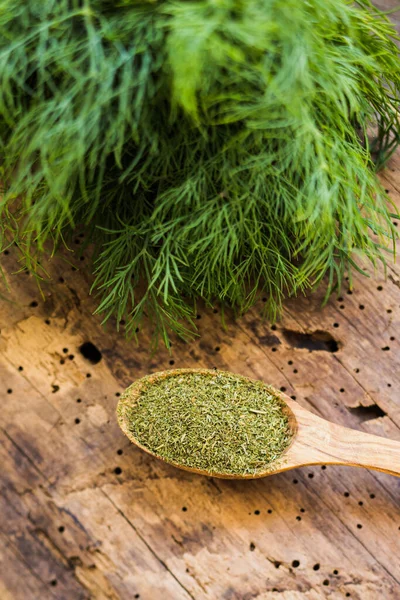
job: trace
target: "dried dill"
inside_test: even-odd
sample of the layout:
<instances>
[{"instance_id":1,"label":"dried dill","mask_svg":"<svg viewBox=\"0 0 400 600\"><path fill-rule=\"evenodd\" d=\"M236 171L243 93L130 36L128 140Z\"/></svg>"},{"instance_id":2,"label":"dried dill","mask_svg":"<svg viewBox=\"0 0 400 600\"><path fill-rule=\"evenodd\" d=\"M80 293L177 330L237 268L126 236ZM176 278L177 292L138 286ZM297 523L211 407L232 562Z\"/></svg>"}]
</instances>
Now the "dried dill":
<instances>
[{"instance_id":1,"label":"dried dill","mask_svg":"<svg viewBox=\"0 0 400 600\"><path fill-rule=\"evenodd\" d=\"M156 455L170 462L216 474L239 475L255 474L268 470L269 466L280 456L290 443L291 433L288 417L283 408L283 403L276 391L259 381L253 381L230 373L213 371L167 373L160 377L145 378L139 392L135 393L136 384L125 392L118 408L120 420L124 422L124 430L143 446Z\"/></svg>"}]
</instances>

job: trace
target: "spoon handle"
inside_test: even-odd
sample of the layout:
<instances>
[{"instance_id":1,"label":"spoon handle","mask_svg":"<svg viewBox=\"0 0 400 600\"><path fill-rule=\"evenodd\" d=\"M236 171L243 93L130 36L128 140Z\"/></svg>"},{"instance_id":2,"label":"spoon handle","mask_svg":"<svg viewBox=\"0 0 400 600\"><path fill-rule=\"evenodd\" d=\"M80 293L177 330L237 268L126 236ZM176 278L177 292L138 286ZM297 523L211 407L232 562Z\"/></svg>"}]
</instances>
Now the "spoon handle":
<instances>
[{"instance_id":1,"label":"spoon handle","mask_svg":"<svg viewBox=\"0 0 400 600\"><path fill-rule=\"evenodd\" d=\"M288 460L294 464L338 464L368 468L394 475L400 476L400 442L338 425L325 420L305 409L291 400L290 407L296 415L298 430L294 444L288 451Z\"/></svg>"}]
</instances>

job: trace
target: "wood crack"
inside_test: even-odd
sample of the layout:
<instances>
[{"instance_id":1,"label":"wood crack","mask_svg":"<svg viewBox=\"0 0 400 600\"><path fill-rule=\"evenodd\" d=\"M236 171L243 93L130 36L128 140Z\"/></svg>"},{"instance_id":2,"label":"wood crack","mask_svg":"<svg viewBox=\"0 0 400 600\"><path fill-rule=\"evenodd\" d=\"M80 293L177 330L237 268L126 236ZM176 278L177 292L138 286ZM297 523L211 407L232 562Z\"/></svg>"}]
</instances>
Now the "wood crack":
<instances>
[{"instance_id":1,"label":"wood crack","mask_svg":"<svg viewBox=\"0 0 400 600\"><path fill-rule=\"evenodd\" d=\"M133 530L135 533L141 540L151 553L162 566L173 578L184 591L192 600L196 600L194 596L190 592L182 583L166 564L158 555L151 546L145 538L138 530L125 514L119 507L112 499L111 497L102 490L102 493L113 506L121 516Z\"/></svg>"},{"instance_id":2,"label":"wood crack","mask_svg":"<svg viewBox=\"0 0 400 600\"><path fill-rule=\"evenodd\" d=\"M346 523L340 516L340 513L334 512L328 504L324 501L323 497L318 496L319 500L323 503L327 510L331 511L345 528L351 536L355 538L369 555L385 572L389 578L396 582L397 586L400 586L400 582L387 568L383 563L379 561L375 554L372 553L368 547L355 533ZM311 488L310 492L315 495L315 491Z\"/></svg>"}]
</instances>

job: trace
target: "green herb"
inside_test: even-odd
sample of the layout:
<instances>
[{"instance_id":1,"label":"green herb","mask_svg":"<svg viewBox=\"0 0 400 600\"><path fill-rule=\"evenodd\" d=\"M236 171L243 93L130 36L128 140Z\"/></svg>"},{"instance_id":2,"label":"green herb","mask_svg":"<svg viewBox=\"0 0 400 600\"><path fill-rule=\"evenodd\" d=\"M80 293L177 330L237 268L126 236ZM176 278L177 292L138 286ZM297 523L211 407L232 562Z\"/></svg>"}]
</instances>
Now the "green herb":
<instances>
[{"instance_id":1,"label":"green herb","mask_svg":"<svg viewBox=\"0 0 400 600\"><path fill-rule=\"evenodd\" d=\"M394 30L387 17L367 0L144 0L0 0L0 161L5 189L1 204L0 247L16 243L29 270L39 279L47 276L40 259L61 242L68 245L76 225L86 224L95 260L93 289L99 294L98 312L126 321L126 334L132 337L145 314L152 322L155 335L167 341L171 330L183 336L194 330L195 300L202 297L209 305L218 300L242 312L255 302L258 289L266 296L266 312L275 319L285 294L293 294L326 279L329 294L356 265L358 257L385 261L385 250L396 238L387 196L374 171L392 154L399 140L399 110L400 68ZM372 128L377 134L371 143L367 137Z\"/></svg>"},{"instance_id":2,"label":"green herb","mask_svg":"<svg viewBox=\"0 0 400 600\"><path fill-rule=\"evenodd\" d=\"M137 394L137 383L127 390L121 399L118 410L121 423L124 429L133 439L159 457L173 463L215 474L240 475L261 473L273 468L273 463L289 445L292 435L287 414L283 408L283 402L275 390L259 381L252 381L234 374L216 371L188 372L164 373L141 380L141 386Z\"/></svg>"}]
</instances>

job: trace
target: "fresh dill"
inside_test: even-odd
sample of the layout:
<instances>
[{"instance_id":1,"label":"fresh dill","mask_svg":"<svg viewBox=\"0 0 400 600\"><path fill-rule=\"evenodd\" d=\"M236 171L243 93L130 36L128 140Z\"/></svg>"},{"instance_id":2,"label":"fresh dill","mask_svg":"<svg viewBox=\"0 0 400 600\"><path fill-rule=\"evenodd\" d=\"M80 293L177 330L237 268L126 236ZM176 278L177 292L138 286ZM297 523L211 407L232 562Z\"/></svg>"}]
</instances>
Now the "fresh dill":
<instances>
[{"instance_id":1,"label":"fresh dill","mask_svg":"<svg viewBox=\"0 0 400 600\"><path fill-rule=\"evenodd\" d=\"M15 242L28 269L43 279L42 255L69 241L76 226L86 224L94 254L94 292L98 294L98 313L126 321L126 334L133 337L144 315L152 322L155 337L167 341L171 330L185 337L194 329L195 299L227 304L242 312L254 303L260 290L266 298L266 311L272 319L279 313L283 297L316 285L325 278L328 295L355 268L359 257L382 262L396 237L387 196L376 175L376 168L383 165L398 144L400 69L395 31L387 16L366 0L191 0L120 0L0 0L0 162L4 193L1 201L0 247Z\"/></svg>"}]
</instances>

